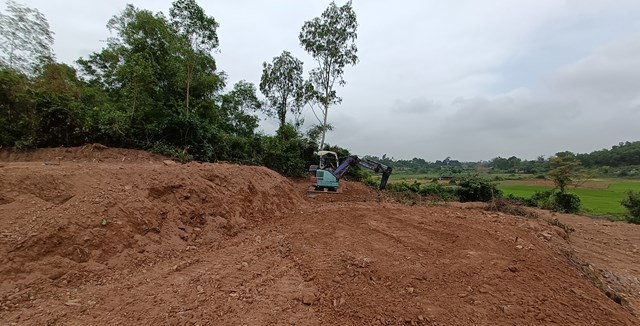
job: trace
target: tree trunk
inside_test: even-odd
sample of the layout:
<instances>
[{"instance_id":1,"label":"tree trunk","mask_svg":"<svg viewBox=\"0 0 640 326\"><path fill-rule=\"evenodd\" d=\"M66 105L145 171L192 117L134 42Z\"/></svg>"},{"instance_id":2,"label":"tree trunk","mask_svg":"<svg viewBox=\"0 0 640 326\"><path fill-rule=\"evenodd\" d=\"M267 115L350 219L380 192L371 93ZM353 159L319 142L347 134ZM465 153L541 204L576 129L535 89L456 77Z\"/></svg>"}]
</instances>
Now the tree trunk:
<instances>
[{"instance_id":1,"label":"tree trunk","mask_svg":"<svg viewBox=\"0 0 640 326\"><path fill-rule=\"evenodd\" d=\"M323 119L324 119L322 127L322 136L321 143L319 149L319 150L323 150L327 128L327 124L328 108L328 104L325 104L325 108L324 115Z\"/></svg>"},{"instance_id":2,"label":"tree trunk","mask_svg":"<svg viewBox=\"0 0 640 326\"><path fill-rule=\"evenodd\" d=\"M186 95L186 111L187 115L189 114L189 110L190 94L190 83L192 78L192 74L193 68L190 66L188 66L187 70L187 76Z\"/></svg>"}]
</instances>

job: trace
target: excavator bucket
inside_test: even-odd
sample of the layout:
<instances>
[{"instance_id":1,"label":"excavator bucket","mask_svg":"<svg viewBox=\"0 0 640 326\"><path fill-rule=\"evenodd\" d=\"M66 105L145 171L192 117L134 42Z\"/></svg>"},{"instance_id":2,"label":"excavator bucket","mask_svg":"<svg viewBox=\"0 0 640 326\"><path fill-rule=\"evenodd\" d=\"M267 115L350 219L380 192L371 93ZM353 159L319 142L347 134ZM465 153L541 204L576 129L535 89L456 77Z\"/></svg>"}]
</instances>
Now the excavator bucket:
<instances>
[{"instance_id":1,"label":"excavator bucket","mask_svg":"<svg viewBox=\"0 0 640 326\"><path fill-rule=\"evenodd\" d=\"M391 174L392 170L392 168L390 167L388 167L383 171L382 176L380 183L379 190L384 190L386 187L387 182Z\"/></svg>"}]
</instances>

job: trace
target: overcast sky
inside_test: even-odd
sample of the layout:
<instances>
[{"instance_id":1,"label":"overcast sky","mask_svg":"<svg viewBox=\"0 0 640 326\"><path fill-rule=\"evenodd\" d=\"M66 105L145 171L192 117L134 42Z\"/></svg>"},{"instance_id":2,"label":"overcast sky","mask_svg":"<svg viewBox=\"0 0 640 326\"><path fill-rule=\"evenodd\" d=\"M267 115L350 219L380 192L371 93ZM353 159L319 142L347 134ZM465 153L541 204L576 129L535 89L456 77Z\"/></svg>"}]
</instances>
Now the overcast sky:
<instances>
[{"instance_id":1,"label":"overcast sky","mask_svg":"<svg viewBox=\"0 0 640 326\"><path fill-rule=\"evenodd\" d=\"M345 70L346 87L337 90L343 104L330 109L329 119L336 129L328 135L328 142L349 148L354 153L407 158L481 160L514 155L529 159L563 150L586 152L609 147L621 141L640 141L640 0L499 0L411 1L353 0L359 26L358 32L359 64ZM220 53L215 54L219 68L228 74L230 84L242 79L258 84L263 63L287 50L304 60L306 72L314 67L314 61L299 47L298 35L303 22L320 15L330 2L325 0L218 1L202 0L200 5L219 22ZM77 59L102 48L109 33L105 26L108 19L130 3L142 8L168 13L170 0L17 0L43 12L55 33L55 52L59 61L71 64ZM272 133L276 120L265 120L260 128ZM314 117L308 113L306 121L312 124Z\"/></svg>"}]
</instances>

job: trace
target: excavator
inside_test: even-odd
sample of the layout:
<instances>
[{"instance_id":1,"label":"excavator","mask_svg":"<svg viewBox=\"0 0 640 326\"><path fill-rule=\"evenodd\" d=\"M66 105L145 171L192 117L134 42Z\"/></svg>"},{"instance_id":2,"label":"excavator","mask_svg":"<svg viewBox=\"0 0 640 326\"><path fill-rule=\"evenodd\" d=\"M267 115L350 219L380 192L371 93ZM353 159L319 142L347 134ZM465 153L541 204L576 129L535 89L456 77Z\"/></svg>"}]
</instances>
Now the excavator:
<instances>
[{"instance_id":1,"label":"excavator","mask_svg":"<svg viewBox=\"0 0 640 326\"><path fill-rule=\"evenodd\" d=\"M320 165L311 165L308 171L314 174L311 178L312 185L311 192L340 192L340 180L344 177L351 167L356 166L360 166L378 173L382 173L382 177L380 183L379 190L385 189L387 182L392 171L392 168L381 163L367 159L361 158L355 155L349 156L340 164L337 154L331 151L319 151L316 153L320 158Z\"/></svg>"}]
</instances>

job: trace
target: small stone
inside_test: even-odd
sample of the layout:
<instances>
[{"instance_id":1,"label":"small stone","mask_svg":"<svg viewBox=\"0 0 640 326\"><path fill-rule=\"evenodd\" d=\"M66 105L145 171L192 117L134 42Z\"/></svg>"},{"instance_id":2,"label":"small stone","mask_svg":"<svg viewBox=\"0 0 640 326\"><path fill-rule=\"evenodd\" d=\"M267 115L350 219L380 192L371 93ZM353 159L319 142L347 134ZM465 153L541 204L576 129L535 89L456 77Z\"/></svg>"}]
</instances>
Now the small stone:
<instances>
[{"instance_id":1,"label":"small stone","mask_svg":"<svg viewBox=\"0 0 640 326\"><path fill-rule=\"evenodd\" d=\"M310 290L305 290L302 295L302 302L307 305L312 305L316 300L317 299L314 293Z\"/></svg>"},{"instance_id":2,"label":"small stone","mask_svg":"<svg viewBox=\"0 0 640 326\"><path fill-rule=\"evenodd\" d=\"M514 273L518 272L519 271L517 267L515 266L510 266L509 265L508 270Z\"/></svg>"},{"instance_id":3,"label":"small stone","mask_svg":"<svg viewBox=\"0 0 640 326\"><path fill-rule=\"evenodd\" d=\"M415 289L413 287L409 287L408 289L407 287L407 292L411 294L413 293Z\"/></svg>"},{"instance_id":4,"label":"small stone","mask_svg":"<svg viewBox=\"0 0 640 326\"><path fill-rule=\"evenodd\" d=\"M202 286L200 285L198 285L196 289L197 289L197 293L199 294L203 294L204 292L204 290Z\"/></svg>"},{"instance_id":5,"label":"small stone","mask_svg":"<svg viewBox=\"0 0 640 326\"><path fill-rule=\"evenodd\" d=\"M66 274L66 271L60 270L52 273L47 277L52 280L56 280L60 278Z\"/></svg>"},{"instance_id":6,"label":"small stone","mask_svg":"<svg viewBox=\"0 0 640 326\"><path fill-rule=\"evenodd\" d=\"M246 268L250 265L246 262L242 262L242 267L244 268Z\"/></svg>"},{"instance_id":7,"label":"small stone","mask_svg":"<svg viewBox=\"0 0 640 326\"><path fill-rule=\"evenodd\" d=\"M421 322L425 320L424 316L422 315L420 315L417 317L420 322L421 320Z\"/></svg>"},{"instance_id":8,"label":"small stone","mask_svg":"<svg viewBox=\"0 0 640 326\"><path fill-rule=\"evenodd\" d=\"M520 249L518 250L525 248L521 245L517 245L516 248L516 249Z\"/></svg>"},{"instance_id":9,"label":"small stone","mask_svg":"<svg viewBox=\"0 0 640 326\"><path fill-rule=\"evenodd\" d=\"M552 234L547 231L545 231L541 233L541 235L546 241L550 241L552 237Z\"/></svg>"},{"instance_id":10,"label":"small stone","mask_svg":"<svg viewBox=\"0 0 640 326\"><path fill-rule=\"evenodd\" d=\"M70 306L81 306L80 301L79 303L79 299L74 299L76 300L70 300L66 302L65 301L65 305Z\"/></svg>"}]
</instances>

